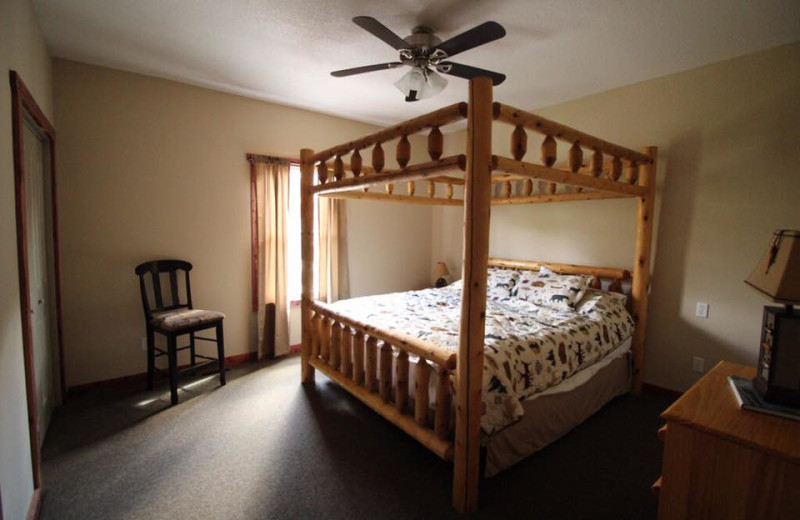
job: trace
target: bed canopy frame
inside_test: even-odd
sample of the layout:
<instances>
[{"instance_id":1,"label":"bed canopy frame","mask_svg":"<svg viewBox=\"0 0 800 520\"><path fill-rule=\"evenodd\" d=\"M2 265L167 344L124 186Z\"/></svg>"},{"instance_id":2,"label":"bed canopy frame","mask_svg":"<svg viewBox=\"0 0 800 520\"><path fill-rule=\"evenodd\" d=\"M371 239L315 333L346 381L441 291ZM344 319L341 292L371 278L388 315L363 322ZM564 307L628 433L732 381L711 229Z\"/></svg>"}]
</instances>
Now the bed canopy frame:
<instances>
[{"instance_id":1,"label":"bed canopy frame","mask_svg":"<svg viewBox=\"0 0 800 520\"><path fill-rule=\"evenodd\" d=\"M358 139L317 153L309 149L301 150L302 192L302 382L313 383L316 368L442 458L454 461L453 504L460 513L477 510L480 461L480 426L487 272L489 265L538 270L538 263L495 260L488 257L490 206L495 205L636 197L636 235L631 294L632 314L636 325L632 343L634 392L641 389L650 269L657 149L649 146L640 153L493 100L492 84L488 78L470 79L468 103L457 103ZM328 306L313 299L313 204L315 196L376 200L464 207L461 322L457 354L427 341L388 331L339 315ZM443 157L442 126L467 119L466 153ZM557 272L589 274L611 279L615 287L629 276L626 270L543 263ZM495 121L513 126L510 146L512 158L492 155L492 128ZM428 161L410 165L411 145L408 137L428 129ZM541 135L541 164L523 161L527 152L528 130ZM397 169L385 170L384 143L396 140ZM557 140L568 143L567 167L557 167ZM409 398L409 356L414 357L415 397ZM438 374L435 396L429 396L428 387L432 371ZM427 181L427 196L416 194L416 181ZM371 167L364 166L361 151L371 147ZM394 194L394 183L407 182L406 194ZM385 184L385 192L369 192L370 185ZM454 198L454 185L463 188L463 199ZM455 424L451 427L451 400L455 398ZM451 395L449 377L455 375L455 396ZM533 194L533 180L546 189ZM515 195L511 186L516 180L522 185ZM586 166L584 149L592 153ZM558 192L557 185L572 187ZM349 154L349 165L342 159Z\"/></svg>"}]
</instances>

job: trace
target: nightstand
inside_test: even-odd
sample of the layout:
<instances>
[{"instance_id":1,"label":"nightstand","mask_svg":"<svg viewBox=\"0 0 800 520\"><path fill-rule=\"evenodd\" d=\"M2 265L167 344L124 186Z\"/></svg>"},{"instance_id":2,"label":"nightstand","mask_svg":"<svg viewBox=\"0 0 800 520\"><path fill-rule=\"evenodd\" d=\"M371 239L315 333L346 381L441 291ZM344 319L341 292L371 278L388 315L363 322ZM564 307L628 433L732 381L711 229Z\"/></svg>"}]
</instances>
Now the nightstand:
<instances>
[{"instance_id":1,"label":"nightstand","mask_svg":"<svg viewBox=\"0 0 800 520\"><path fill-rule=\"evenodd\" d=\"M748 378L756 376L754 368L721 361L661 415L667 422L664 438L665 446L659 493L659 520L715 519L734 520L800 519L800 422L739 409L726 377L733 374Z\"/></svg>"}]
</instances>

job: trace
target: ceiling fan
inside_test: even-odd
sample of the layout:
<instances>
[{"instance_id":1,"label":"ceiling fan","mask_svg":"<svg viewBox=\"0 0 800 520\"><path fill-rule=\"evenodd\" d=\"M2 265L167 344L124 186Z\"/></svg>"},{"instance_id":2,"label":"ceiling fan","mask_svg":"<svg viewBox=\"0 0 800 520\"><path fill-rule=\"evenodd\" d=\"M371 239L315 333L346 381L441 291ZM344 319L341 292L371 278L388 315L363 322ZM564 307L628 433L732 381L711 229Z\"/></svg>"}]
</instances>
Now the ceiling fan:
<instances>
[{"instance_id":1,"label":"ceiling fan","mask_svg":"<svg viewBox=\"0 0 800 520\"><path fill-rule=\"evenodd\" d=\"M506 79L503 74L453 62L445 61L452 56L503 37L506 33L503 27L495 22L489 21L442 42L429 27L419 26L414 28L411 35L401 38L374 18L365 16L353 17L353 22L399 51L399 61L359 67L330 72L333 77L340 77L406 66L413 68L394 84L406 96L405 100L409 102L430 97L442 91L448 82L436 72L468 79L480 76L490 77L494 85L499 85Z\"/></svg>"}]
</instances>

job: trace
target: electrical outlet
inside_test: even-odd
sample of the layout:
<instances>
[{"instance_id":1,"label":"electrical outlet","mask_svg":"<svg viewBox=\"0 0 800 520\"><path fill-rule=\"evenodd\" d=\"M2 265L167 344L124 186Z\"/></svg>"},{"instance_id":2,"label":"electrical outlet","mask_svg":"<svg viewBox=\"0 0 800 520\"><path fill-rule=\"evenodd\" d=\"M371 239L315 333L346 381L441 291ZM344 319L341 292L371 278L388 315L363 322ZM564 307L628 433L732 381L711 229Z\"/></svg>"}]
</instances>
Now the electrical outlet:
<instances>
[{"instance_id":1,"label":"electrical outlet","mask_svg":"<svg viewBox=\"0 0 800 520\"><path fill-rule=\"evenodd\" d=\"M709 311L709 304L706 302L697 302L696 309L696 316L702 318L707 319Z\"/></svg>"},{"instance_id":2,"label":"electrical outlet","mask_svg":"<svg viewBox=\"0 0 800 520\"><path fill-rule=\"evenodd\" d=\"M692 360L692 370L695 372L699 373L703 373L704 371L704 365L705 361L704 358L695 356Z\"/></svg>"},{"instance_id":3,"label":"electrical outlet","mask_svg":"<svg viewBox=\"0 0 800 520\"><path fill-rule=\"evenodd\" d=\"M145 337L141 337L141 349L142 351L146 351L147 349L147 338Z\"/></svg>"}]
</instances>

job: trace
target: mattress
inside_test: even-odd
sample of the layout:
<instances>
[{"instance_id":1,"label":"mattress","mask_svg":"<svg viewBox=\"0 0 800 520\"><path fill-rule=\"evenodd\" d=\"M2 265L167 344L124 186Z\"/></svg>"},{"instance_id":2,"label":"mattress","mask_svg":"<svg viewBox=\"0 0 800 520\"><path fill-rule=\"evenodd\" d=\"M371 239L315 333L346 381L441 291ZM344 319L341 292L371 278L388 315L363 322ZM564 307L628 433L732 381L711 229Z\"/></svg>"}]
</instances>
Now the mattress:
<instances>
[{"instance_id":1,"label":"mattress","mask_svg":"<svg viewBox=\"0 0 800 520\"><path fill-rule=\"evenodd\" d=\"M497 432L522 418L525 413L523 401L564 381L601 360L632 335L633 321L625 308L624 300L612 293L589 290L573 312L535 305L514 297L487 301L481 426L485 435ZM439 289L430 289L356 298L336 302L330 306L336 312L388 331L392 330L428 341L455 352L458 348L461 290L458 284Z\"/></svg>"},{"instance_id":2,"label":"mattress","mask_svg":"<svg viewBox=\"0 0 800 520\"><path fill-rule=\"evenodd\" d=\"M485 455L483 472L486 477L491 477L545 447L563 436L593 415L612 399L628 392L630 388L632 370L630 350L624 346L614 351L620 355L610 355L605 359L586 370L592 372L591 376L577 385L558 385L561 391L546 391L522 403L525 411L521 420L494 434L482 439Z\"/></svg>"}]
</instances>

